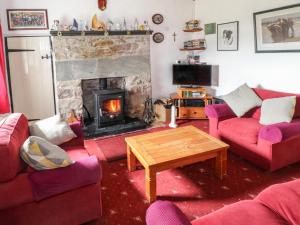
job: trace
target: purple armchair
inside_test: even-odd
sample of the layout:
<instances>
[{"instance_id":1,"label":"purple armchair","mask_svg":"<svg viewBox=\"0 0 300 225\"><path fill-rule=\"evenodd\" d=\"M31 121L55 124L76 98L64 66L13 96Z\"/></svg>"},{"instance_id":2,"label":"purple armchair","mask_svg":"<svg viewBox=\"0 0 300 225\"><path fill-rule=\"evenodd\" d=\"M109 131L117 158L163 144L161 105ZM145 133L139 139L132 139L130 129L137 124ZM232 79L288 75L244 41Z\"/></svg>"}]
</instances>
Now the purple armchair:
<instances>
[{"instance_id":1,"label":"purple armchair","mask_svg":"<svg viewBox=\"0 0 300 225\"><path fill-rule=\"evenodd\" d=\"M295 116L291 123L282 123L266 126L264 126L259 123L260 113L260 108L257 108L247 113L243 118L237 118L228 105L224 104L214 105L210 105L206 107L205 112L209 119L209 130L210 134L223 140L231 146L230 150L249 160L260 167L268 170L273 171L293 163L300 161L300 153L299 149L300 143L300 97L297 95L297 100ZM283 93L260 89L255 89L255 92L263 99L288 96L297 94L292 94Z\"/></svg>"}]
</instances>

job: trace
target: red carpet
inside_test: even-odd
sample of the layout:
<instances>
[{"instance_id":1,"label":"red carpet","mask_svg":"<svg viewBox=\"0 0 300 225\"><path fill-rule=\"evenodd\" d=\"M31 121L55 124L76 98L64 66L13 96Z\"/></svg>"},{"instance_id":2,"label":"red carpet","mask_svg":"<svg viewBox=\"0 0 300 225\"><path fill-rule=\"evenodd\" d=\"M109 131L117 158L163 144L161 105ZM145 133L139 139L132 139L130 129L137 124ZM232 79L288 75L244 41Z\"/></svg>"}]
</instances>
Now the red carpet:
<instances>
[{"instance_id":1,"label":"red carpet","mask_svg":"<svg viewBox=\"0 0 300 225\"><path fill-rule=\"evenodd\" d=\"M106 160L110 162L126 158L126 147L125 138L127 137L139 135L147 133L155 132L163 130L170 129L170 128L166 126L167 127L162 127L144 130L134 132L115 136L113 137L95 139L96 142L98 146L104 155ZM182 126L193 125L205 131L209 130L208 129L208 121L187 121L183 120L178 122L179 126Z\"/></svg>"},{"instance_id":2,"label":"red carpet","mask_svg":"<svg viewBox=\"0 0 300 225\"><path fill-rule=\"evenodd\" d=\"M229 154L228 175L221 181L214 177L210 161L205 162L192 165L182 168L170 170L162 172L157 175L157 187L158 199L163 200L169 200L173 202L187 215L190 220L200 217L224 206L245 199L251 199L256 196L259 192L270 185L300 178L300 163L291 166L272 173L261 170L249 163L232 154ZM124 160L107 163L102 153L99 149L95 141L89 139L86 144L91 154L95 154L102 160L103 176L102 188L103 202L103 215L101 219L93 224L102 225L141 225L145 224L145 212L149 205L145 199L145 188L144 171L142 168L134 172L127 172L126 160ZM119 142L115 142L113 149L125 148Z\"/></svg>"}]
</instances>

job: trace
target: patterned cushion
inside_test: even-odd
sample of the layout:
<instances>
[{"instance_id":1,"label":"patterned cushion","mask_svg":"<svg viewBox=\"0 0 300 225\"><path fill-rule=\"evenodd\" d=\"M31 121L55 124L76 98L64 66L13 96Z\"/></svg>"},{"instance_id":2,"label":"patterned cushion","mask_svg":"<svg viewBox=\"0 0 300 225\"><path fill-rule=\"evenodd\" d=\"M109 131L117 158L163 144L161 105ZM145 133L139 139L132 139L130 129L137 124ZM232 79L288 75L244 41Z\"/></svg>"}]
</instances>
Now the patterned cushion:
<instances>
[{"instance_id":1,"label":"patterned cushion","mask_svg":"<svg viewBox=\"0 0 300 225\"><path fill-rule=\"evenodd\" d=\"M22 158L28 165L37 170L43 170L52 169L69 166L74 163L69 157L65 151L58 146L54 145L42 138L33 136L30 136L25 142L22 147L20 153Z\"/></svg>"}]
</instances>

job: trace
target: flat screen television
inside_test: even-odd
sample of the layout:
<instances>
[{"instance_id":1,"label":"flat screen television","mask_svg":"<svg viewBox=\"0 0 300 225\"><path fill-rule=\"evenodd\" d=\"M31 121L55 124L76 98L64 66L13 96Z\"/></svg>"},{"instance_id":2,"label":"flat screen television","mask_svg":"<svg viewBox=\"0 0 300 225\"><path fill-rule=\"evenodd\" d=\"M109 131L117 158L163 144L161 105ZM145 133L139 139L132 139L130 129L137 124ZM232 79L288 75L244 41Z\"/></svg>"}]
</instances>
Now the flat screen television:
<instances>
[{"instance_id":1,"label":"flat screen television","mask_svg":"<svg viewBox=\"0 0 300 225\"><path fill-rule=\"evenodd\" d=\"M190 85L207 86L211 86L212 84L212 65L190 65L180 64L176 64L174 65L173 66L173 84L176 85Z\"/></svg>"}]
</instances>

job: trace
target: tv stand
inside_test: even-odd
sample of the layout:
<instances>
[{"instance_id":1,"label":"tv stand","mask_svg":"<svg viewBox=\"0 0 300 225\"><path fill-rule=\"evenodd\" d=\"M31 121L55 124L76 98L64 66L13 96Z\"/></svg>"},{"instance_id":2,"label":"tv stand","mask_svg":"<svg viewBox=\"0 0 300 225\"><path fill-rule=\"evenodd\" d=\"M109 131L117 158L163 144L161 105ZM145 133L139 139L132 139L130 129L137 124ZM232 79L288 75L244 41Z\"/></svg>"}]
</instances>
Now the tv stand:
<instances>
[{"instance_id":1,"label":"tv stand","mask_svg":"<svg viewBox=\"0 0 300 225\"><path fill-rule=\"evenodd\" d=\"M213 98L212 96L208 95L205 88L178 88L177 93L172 93L170 97L172 98L173 103L176 107L177 111L177 119L207 119L207 118L205 114L205 106L212 104Z\"/></svg>"}]
</instances>

